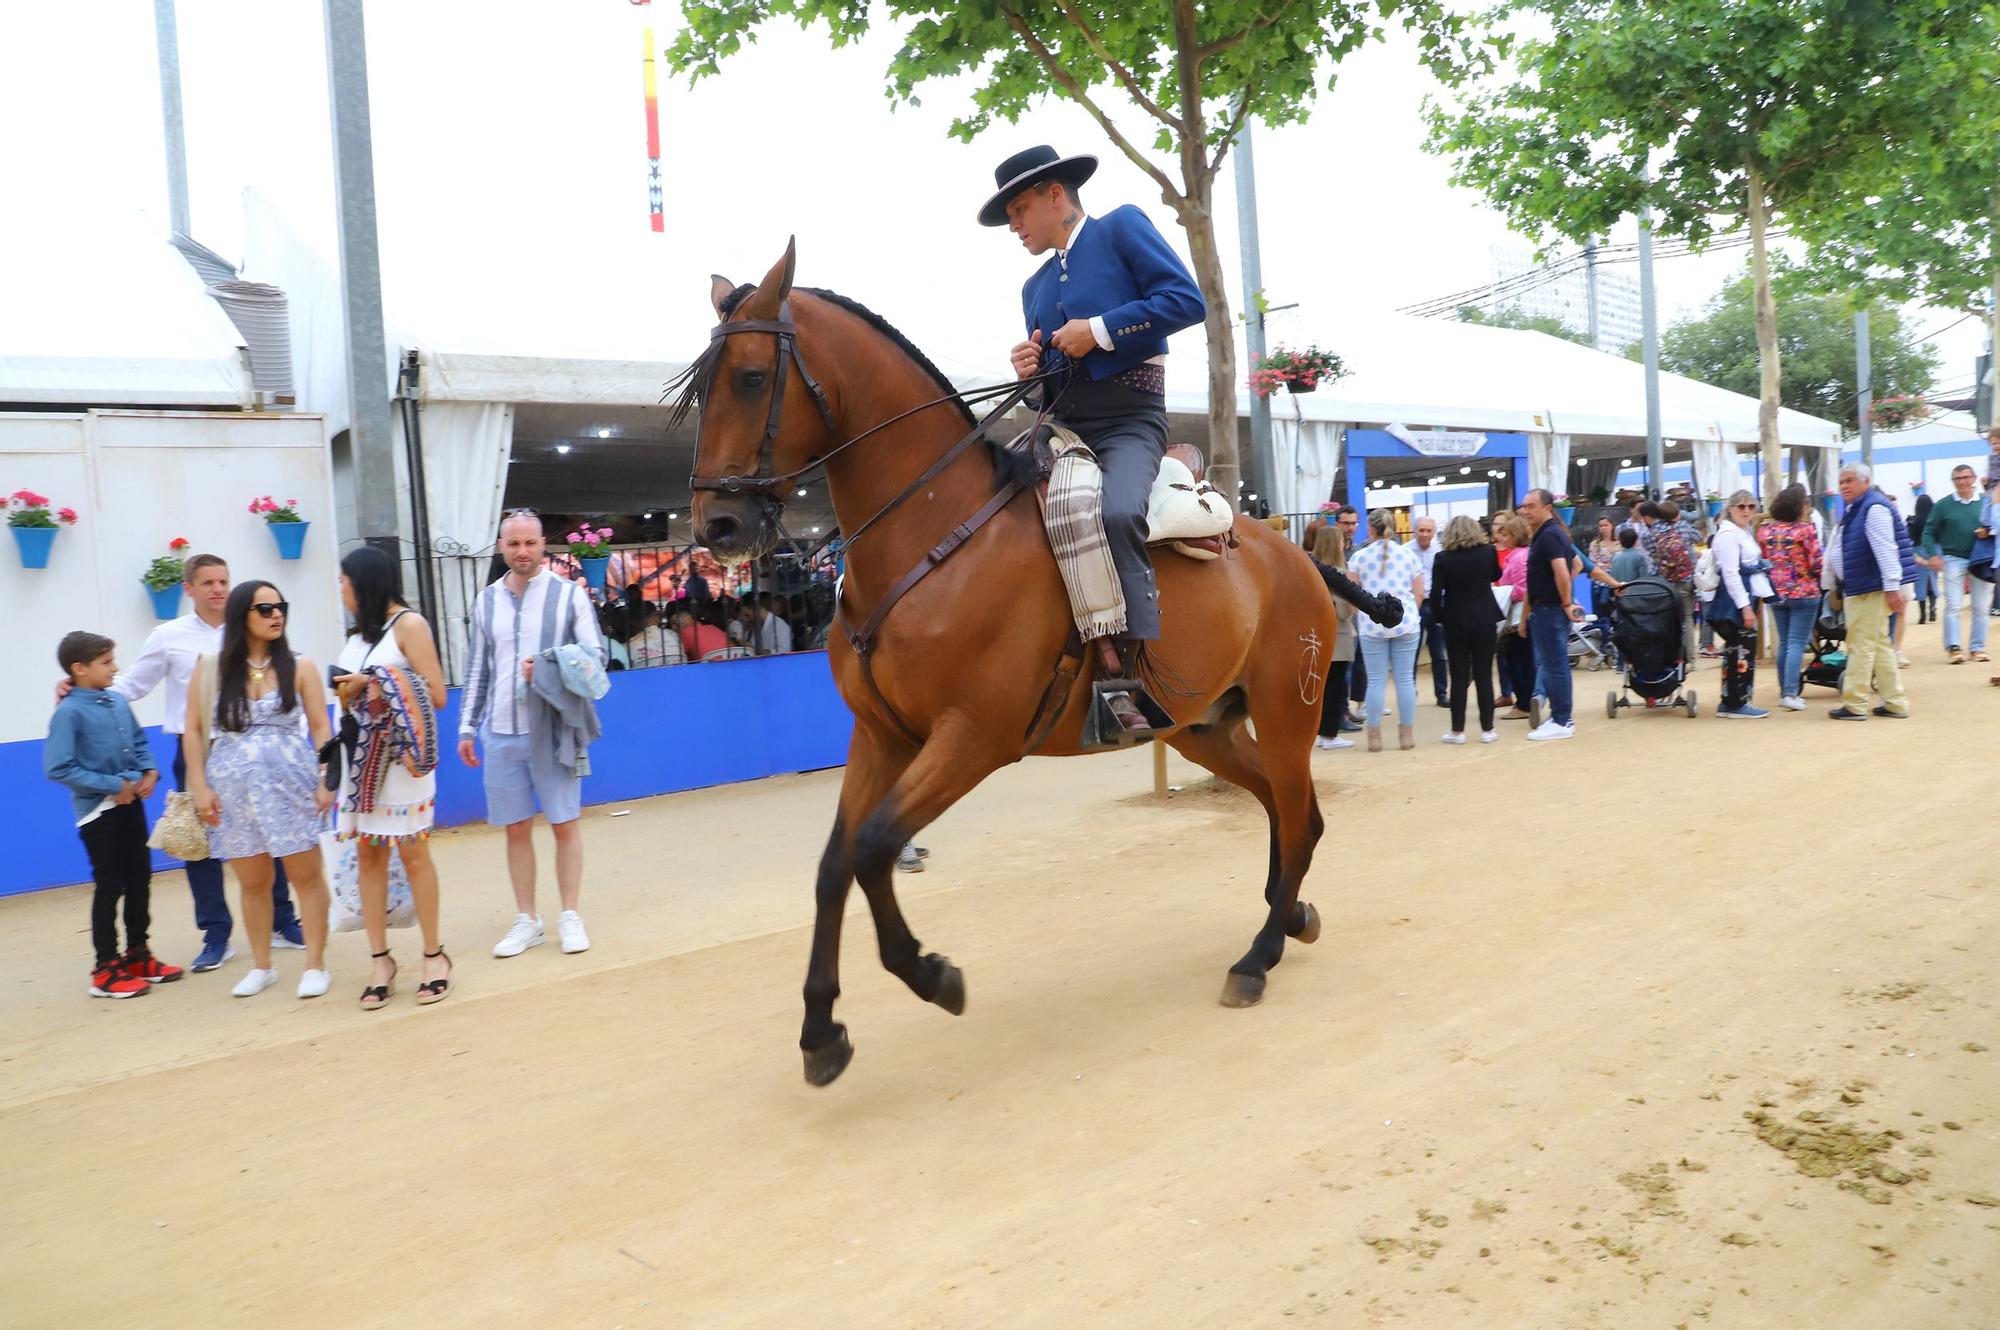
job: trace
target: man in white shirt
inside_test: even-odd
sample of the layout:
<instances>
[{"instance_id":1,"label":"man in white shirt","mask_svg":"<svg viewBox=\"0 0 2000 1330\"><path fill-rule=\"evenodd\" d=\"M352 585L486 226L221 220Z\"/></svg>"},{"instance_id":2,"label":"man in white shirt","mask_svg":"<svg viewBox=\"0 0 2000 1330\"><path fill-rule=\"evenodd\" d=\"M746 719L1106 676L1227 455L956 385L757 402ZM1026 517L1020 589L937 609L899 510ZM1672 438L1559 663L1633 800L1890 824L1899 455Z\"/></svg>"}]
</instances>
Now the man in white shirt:
<instances>
[{"instance_id":1,"label":"man in white shirt","mask_svg":"<svg viewBox=\"0 0 2000 1330\"><path fill-rule=\"evenodd\" d=\"M774 594L766 592L759 595L757 611L756 645L760 654L782 654L792 652L792 630L787 620L777 613Z\"/></svg>"},{"instance_id":2,"label":"man in white shirt","mask_svg":"<svg viewBox=\"0 0 2000 1330\"><path fill-rule=\"evenodd\" d=\"M179 737L185 732L189 682L195 664L201 655L220 652L223 634L224 610L230 590L229 570L219 555L197 554L185 561L183 586L195 612L161 624L150 633L134 662L117 676L111 690L136 703L165 683L163 733L171 737L176 788L186 789L186 768ZM203 933L203 947L189 968L195 972L214 971L234 955L230 942L234 922L226 900L222 860L211 858L184 864L193 901L196 925ZM303 936L282 863L278 862L273 889L273 948L303 948Z\"/></svg>"},{"instance_id":3,"label":"man in white shirt","mask_svg":"<svg viewBox=\"0 0 2000 1330\"><path fill-rule=\"evenodd\" d=\"M1424 645L1429 657L1434 687L1434 698L1439 707L1448 707L1448 673L1443 626L1432 618L1429 598L1418 607ZM1434 586L1433 573L1435 560L1440 546L1437 540L1437 524L1435 518L1424 516L1416 520L1411 547L1422 565L1425 588Z\"/></svg>"},{"instance_id":4,"label":"man in white shirt","mask_svg":"<svg viewBox=\"0 0 2000 1330\"><path fill-rule=\"evenodd\" d=\"M557 923L563 952L582 952L591 945L578 911L583 865L580 777L557 760L555 743L538 741L552 722L550 709L530 687L537 658L543 650L575 643L595 653L601 664L608 656L592 606L582 588L547 569L542 519L531 508L511 512L502 521L498 545L510 571L475 597L469 633L470 658L462 707L459 754L466 767L482 767L489 824L505 827L507 862L517 908L516 920L493 951L499 957L517 956L546 939L536 904L536 862L531 832L537 808L548 818L555 839L557 880L562 909Z\"/></svg>"}]
</instances>

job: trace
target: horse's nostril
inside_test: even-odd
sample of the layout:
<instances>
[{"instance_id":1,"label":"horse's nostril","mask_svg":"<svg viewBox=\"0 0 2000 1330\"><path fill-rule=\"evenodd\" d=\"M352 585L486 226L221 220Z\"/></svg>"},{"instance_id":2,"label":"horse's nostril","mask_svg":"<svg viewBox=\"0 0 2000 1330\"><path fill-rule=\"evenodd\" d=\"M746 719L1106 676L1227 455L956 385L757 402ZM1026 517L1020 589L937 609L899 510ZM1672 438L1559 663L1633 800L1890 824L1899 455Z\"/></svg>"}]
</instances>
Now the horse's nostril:
<instances>
[{"instance_id":1,"label":"horse's nostril","mask_svg":"<svg viewBox=\"0 0 2000 1330\"><path fill-rule=\"evenodd\" d=\"M727 543L737 532L739 524L735 517L720 515L710 519L704 526L703 535L705 543L712 545Z\"/></svg>"}]
</instances>

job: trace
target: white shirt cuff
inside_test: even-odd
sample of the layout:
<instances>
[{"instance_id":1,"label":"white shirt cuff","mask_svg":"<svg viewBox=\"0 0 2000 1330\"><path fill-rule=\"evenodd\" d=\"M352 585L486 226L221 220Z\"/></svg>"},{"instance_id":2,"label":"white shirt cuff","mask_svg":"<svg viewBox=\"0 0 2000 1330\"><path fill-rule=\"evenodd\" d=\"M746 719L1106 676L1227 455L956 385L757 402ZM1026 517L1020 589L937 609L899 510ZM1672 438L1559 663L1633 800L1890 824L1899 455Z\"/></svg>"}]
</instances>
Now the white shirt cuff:
<instances>
[{"instance_id":1,"label":"white shirt cuff","mask_svg":"<svg viewBox=\"0 0 2000 1330\"><path fill-rule=\"evenodd\" d=\"M1100 315L1089 319L1089 324L1094 338L1100 348L1107 352L1115 349L1104 320Z\"/></svg>"}]
</instances>

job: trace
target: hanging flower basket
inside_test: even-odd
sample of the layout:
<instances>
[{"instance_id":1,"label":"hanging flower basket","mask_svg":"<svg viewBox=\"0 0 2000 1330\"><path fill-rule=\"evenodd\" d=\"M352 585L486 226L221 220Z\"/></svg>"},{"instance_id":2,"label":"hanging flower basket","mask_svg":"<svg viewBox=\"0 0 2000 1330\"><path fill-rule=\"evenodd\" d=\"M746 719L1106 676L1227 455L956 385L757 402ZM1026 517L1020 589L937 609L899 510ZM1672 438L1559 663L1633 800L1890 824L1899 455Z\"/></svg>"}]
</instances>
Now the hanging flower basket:
<instances>
[{"instance_id":1,"label":"hanging flower basket","mask_svg":"<svg viewBox=\"0 0 2000 1330\"><path fill-rule=\"evenodd\" d=\"M605 584L610 551L609 544L613 534L609 527L593 528L586 524L569 533L566 538L570 553L581 565L587 586L594 591L601 591Z\"/></svg>"},{"instance_id":2,"label":"hanging flower basket","mask_svg":"<svg viewBox=\"0 0 2000 1330\"><path fill-rule=\"evenodd\" d=\"M156 619L166 621L178 617L184 572L185 551L191 546L185 537L175 537L169 544L169 553L154 559L142 575L142 581L152 601Z\"/></svg>"},{"instance_id":3,"label":"hanging flower basket","mask_svg":"<svg viewBox=\"0 0 2000 1330\"><path fill-rule=\"evenodd\" d=\"M9 527L13 533L23 568L32 570L47 569L56 535L62 525L74 525L77 519L75 511L67 507L51 512L48 498L22 488L9 496L6 502Z\"/></svg>"},{"instance_id":4,"label":"hanging flower basket","mask_svg":"<svg viewBox=\"0 0 2000 1330\"><path fill-rule=\"evenodd\" d=\"M1281 387L1294 394L1310 393L1323 383L1336 382L1348 372L1340 355L1311 346L1301 351L1281 346L1258 358L1248 378L1249 390L1258 397L1267 397Z\"/></svg>"},{"instance_id":5,"label":"hanging flower basket","mask_svg":"<svg viewBox=\"0 0 2000 1330\"><path fill-rule=\"evenodd\" d=\"M296 560L300 558L310 524L298 515L299 500L290 498L281 505L271 496L267 495L252 500L247 508L252 514L264 516L282 560Z\"/></svg>"},{"instance_id":6,"label":"hanging flower basket","mask_svg":"<svg viewBox=\"0 0 2000 1330\"><path fill-rule=\"evenodd\" d=\"M1869 410L1870 421L1876 427L1886 429L1898 429L1929 417L1933 411L1932 404L1920 397L1903 395L1880 399L1873 402Z\"/></svg>"}]
</instances>

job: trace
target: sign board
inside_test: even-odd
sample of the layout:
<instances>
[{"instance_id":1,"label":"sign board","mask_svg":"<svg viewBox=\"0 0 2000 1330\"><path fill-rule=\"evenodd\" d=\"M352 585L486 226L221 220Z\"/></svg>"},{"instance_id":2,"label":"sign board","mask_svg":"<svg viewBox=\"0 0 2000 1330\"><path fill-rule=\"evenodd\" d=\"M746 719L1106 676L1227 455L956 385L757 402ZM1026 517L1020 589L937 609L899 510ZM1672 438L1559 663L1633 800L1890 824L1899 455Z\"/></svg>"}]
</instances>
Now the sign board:
<instances>
[{"instance_id":1,"label":"sign board","mask_svg":"<svg viewBox=\"0 0 2000 1330\"><path fill-rule=\"evenodd\" d=\"M1411 432L1402 439L1409 447L1426 457L1441 458L1471 458L1477 456L1487 442L1484 432L1456 431L1439 431L1435 432Z\"/></svg>"}]
</instances>

